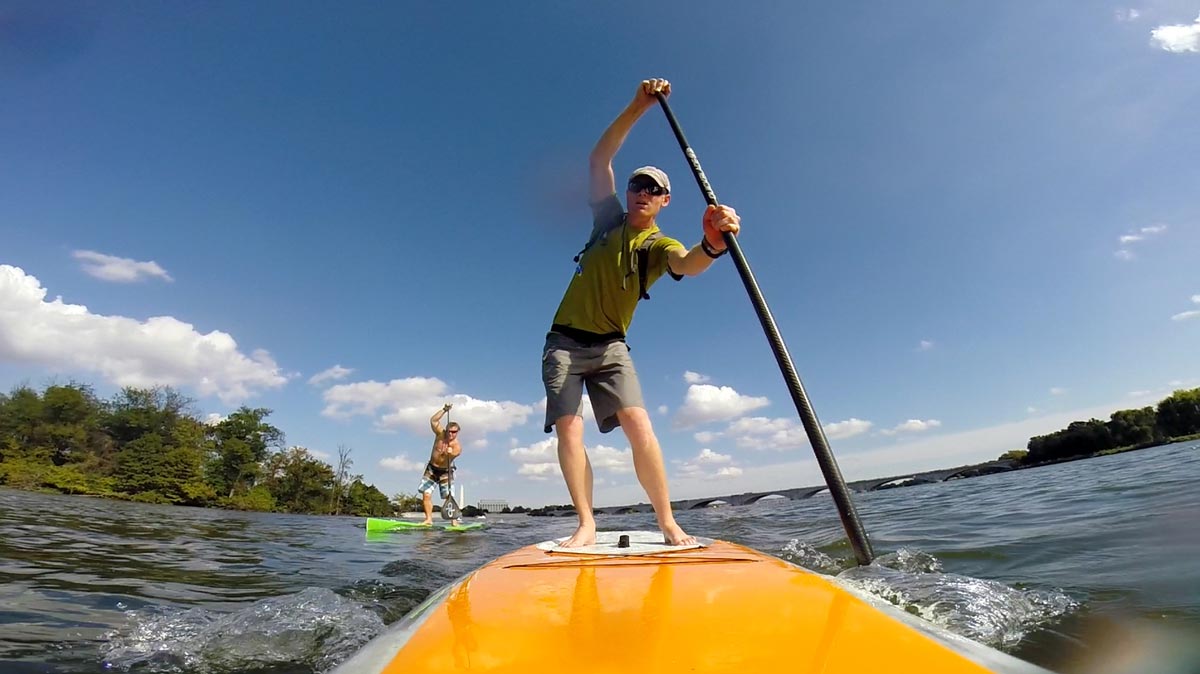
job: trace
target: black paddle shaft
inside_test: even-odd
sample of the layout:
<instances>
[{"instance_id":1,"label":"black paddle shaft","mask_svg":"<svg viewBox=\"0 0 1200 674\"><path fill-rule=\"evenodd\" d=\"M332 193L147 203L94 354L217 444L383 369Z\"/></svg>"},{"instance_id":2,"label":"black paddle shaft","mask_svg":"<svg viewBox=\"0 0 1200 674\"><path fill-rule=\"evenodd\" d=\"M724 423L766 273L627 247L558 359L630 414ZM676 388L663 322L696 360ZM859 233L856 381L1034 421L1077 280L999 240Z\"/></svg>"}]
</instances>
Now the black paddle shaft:
<instances>
[{"instance_id":1,"label":"black paddle shaft","mask_svg":"<svg viewBox=\"0 0 1200 674\"><path fill-rule=\"evenodd\" d=\"M747 261L734 235L723 231L723 238L757 314L793 400L850 542L860 565L870 564L873 558L872 548L835 459L775 322ZM702 193L707 203L714 206L719 205L716 196L664 95L657 92L657 97Z\"/></svg>"},{"instance_id":2,"label":"black paddle shaft","mask_svg":"<svg viewBox=\"0 0 1200 674\"><path fill-rule=\"evenodd\" d=\"M450 496L445 500L441 509L441 513L444 519L455 520L461 513L461 508L454 498L452 478L453 476L453 458L447 459L447 486ZM450 424L450 417L449 410L446 410L446 429ZM448 517L447 515L453 515Z\"/></svg>"}]
</instances>

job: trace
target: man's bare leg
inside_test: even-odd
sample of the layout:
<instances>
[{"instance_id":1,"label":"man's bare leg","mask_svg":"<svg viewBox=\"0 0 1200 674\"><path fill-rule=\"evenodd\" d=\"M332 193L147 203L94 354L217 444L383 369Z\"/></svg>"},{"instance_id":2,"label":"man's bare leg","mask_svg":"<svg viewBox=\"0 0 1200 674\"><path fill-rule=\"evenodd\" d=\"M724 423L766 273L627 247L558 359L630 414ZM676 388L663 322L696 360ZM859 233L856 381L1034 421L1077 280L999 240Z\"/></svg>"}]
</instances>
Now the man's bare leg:
<instances>
[{"instance_id":1,"label":"man's bare leg","mask_svg":"<svg viewBox=\"0 0 1200 674\"><path fill-rule=\"evenodd\" d=\"M424 521L420 524L425 525L432 525L433 522L432 517L432 510L433 510L431 493L425 492L423 495L423 505L425 517Z\"/></svg>"},{"instance_id":2,"label":"man's bare leg","mask_svg":"<svg viewBox=\"0 0 1200 674\"><path fill-rule=\"evenodd\" d=\"M596 528L592 506L593 478L591 466L583 442L583 418L575 415L564 415L555 421L558 444L557 452L560 466L573 504L579 519L579 526L572 536L562 543L560 547L580 547L594 545L596 536Z\"/></svg>"},{"instance_id":3,"label":"man's bare leg","mask_svg":"<svg viewBox=\"0 0 1200 674\"><path fill-rule=\"evenodd\" d=\"M635 471L655 511L657 522L664 535L665 542L670 545L691 545L697 542L695 538L687 534L674 519L669 496L669 491L661 449L652 428L648 414L644 408L630 407L618 411L617 416L623 430L631 446Z\"/></svg>"}]
</instances>

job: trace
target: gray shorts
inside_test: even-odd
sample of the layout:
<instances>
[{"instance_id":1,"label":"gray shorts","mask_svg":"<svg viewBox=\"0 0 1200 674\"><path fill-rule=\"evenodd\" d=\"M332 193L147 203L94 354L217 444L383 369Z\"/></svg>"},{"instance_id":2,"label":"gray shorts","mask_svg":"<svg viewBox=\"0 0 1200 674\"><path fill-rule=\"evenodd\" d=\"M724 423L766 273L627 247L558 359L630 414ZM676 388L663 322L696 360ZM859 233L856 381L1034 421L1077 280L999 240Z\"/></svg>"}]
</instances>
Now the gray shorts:
<instances>
[{"instance_id":1,"label":"gray shorts","mask_svg":"<svg viewBox=\"0 0 1200 674\"><path fill-rule=\"evenodd\" d=\"M591 346L554 331L547 335L542 357L542 375L547 397L547 404L544 431L549 434L555 421L565 415L582 416L582 396L585 385L600 431L606 433L618 427L617 411L626 408L644 406L641 390L627 344L619 339Z\"/></svg>"}]
</instances>

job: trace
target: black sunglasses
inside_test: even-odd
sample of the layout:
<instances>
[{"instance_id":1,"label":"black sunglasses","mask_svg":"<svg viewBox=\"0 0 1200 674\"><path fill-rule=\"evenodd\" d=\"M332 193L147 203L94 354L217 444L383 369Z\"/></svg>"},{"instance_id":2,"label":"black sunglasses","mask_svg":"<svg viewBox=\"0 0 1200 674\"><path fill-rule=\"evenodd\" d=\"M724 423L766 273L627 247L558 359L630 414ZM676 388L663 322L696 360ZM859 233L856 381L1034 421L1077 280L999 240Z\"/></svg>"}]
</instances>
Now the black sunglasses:
<instances>
[{"instance_id":1,"label":"black sunglasses","mask_svg":"<svg viewBox=\"0 0 1200 674\"><path fill-rule=\"evenodd\" d=\"M653 196L661 196L669 192L651 178L638 176L632 179L628 183L627 188L629 192L636 194L644 191Z\"/></svg>"}]
</instances>

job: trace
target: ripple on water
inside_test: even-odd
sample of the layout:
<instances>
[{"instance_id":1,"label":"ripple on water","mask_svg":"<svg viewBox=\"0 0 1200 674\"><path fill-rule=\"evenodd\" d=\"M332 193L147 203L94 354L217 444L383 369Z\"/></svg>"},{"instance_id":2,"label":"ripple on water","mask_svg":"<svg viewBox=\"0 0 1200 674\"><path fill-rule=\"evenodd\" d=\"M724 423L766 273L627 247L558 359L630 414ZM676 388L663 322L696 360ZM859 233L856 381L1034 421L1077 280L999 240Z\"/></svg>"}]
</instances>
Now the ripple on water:
<instances>
[{"instance_id":1,"label":"ripple on water","mask_svg":"<svg viewBox=\"0 0 1200 674\"><path fill-rule=\"evenodd\" d=\"M380 617L357 602L323 588L308 588L298 593L261 600L231 613L219 613L201 608L182 609L155 607L125 613L129 624L110 633L102 649L103 663L106 668L139 673L241 674L254 671L277 670L284 666L296 667L295 671L323 671L347 657L383 629L384 623Z\"/></svg>"}]
</instances>

